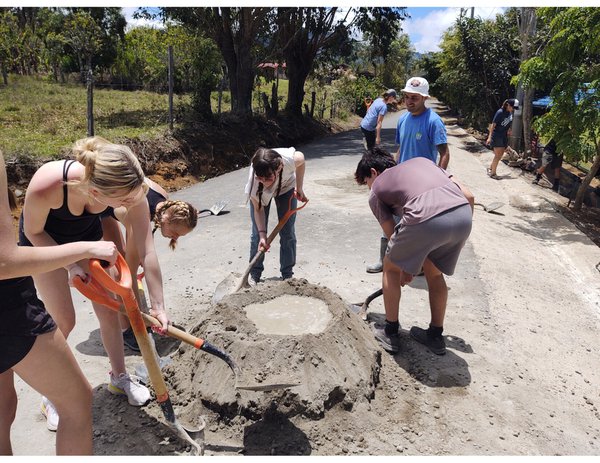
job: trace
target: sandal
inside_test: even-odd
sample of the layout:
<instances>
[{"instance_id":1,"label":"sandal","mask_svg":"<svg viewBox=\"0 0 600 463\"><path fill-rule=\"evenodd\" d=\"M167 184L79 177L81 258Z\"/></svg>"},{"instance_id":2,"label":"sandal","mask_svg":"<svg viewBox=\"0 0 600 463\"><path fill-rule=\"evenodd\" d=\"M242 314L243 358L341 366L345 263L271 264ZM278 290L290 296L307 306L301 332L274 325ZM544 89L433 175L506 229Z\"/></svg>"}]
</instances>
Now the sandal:
<instances>
[{"instance_id":1,"label":"sandal","mask_svg":"<svg viewBox=\"0 0 600 463\"><path fill-rule=\"evenodd\" d=\"M501 179L500 178L496 173L492 174L490 168L487 168L487 175L491 178L497 180Z\"/></svg>"}]
</instances>

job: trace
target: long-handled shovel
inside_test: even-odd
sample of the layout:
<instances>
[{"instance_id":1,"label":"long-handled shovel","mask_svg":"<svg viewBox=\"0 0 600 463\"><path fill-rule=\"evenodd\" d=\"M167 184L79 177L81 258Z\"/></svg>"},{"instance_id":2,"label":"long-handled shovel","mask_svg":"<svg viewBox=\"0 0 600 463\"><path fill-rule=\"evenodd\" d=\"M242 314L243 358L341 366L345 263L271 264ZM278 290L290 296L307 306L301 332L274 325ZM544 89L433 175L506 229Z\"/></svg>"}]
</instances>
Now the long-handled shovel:
<instances>
[{"instance_id":1,"label":"long-handled shovel","mask_svg":"<svg viewBox=\"0 0 600 463\"><path fill-rule=\"evenodd\" d=\"M162 375L156 355L148 336L143 316L139 309L136 298L132 289L132 280L130 272L124 258L119 254L116 264L119 279L116 280L104 270L99 260L95 259L90 259L89 267L93 283L86 283L78 277L74 281L74 286L86 296L115 310L119 310L121 304L116 300L110 297L107 290L116 294L122 299L125 310L130 322L155 392L156 398L168 423L177 433L183 439L191 444L197 454L203 455L204 449L204 429L186 429L177 421L165 382Z\"/></svg>"},{"instance_id":2,"label":"long-handled shovel","mask_svg":"<svg viewBox=\"0 0 600 463\"><path fill-rule=\"evenodd\" d=\"M244 274L243 274L236 286L236 281L239 276L236 274L231 274L226 278L220 282L216 289L212 299L213 303L217 303L228 294L235 293L245 287L249 287L248 278L250 272L252 268L265 252L263 249L259 249L251 261ZM292 215L306 206L308 202L308 200L301 206L291 210L292 195L289 200L288 210L280 220L277 225L272 231L267 238L267 245L268 247L287 222Z\"/></svg>"}]
</instances>

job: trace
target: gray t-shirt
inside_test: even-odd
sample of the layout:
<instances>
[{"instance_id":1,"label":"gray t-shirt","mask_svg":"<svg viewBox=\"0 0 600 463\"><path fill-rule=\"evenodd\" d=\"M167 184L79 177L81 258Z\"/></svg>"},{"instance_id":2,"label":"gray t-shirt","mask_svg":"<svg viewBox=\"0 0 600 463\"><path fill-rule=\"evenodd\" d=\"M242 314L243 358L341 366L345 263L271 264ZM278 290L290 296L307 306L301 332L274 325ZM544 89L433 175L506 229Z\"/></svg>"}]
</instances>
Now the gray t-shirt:
<instances>
[{"instance_id":1,"label":"gray t-shirt","mask_svg":"<svg viewBox=\"0 0 600 463\"><path fill-rule=\"evenodd\" d=\"M400 216L402 225L414 225L425 221L443 212L468 203L460 188L450 179L451 175L427 158L418 157L406 161L386 170L378 176L372 185L369 204L374 215L380 223L393 219L393 215Z\"/></svg>"}]
</instances>

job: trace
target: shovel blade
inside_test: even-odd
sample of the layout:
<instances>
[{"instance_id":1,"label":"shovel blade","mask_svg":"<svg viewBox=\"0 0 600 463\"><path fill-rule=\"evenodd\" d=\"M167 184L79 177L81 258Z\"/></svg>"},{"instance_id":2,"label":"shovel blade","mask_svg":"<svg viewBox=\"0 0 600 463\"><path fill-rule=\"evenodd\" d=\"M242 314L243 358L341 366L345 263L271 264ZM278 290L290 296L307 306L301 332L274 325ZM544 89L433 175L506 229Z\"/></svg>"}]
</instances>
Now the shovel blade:
<instances>
[{"instance_id":1,"label":"shovel blade","mask_svg":"<svg viewBox=\"0 0 600 463\"><path fill-rule=\"evenodd\" d=\"M273 384L267 384L245 385L236 385L235 388L238 389L252 391L269 391L276 390L285 389L298 386L301 383L277 383Z\"/></svg>"},{"instance_id":2,"label":"shovel blade","mask_svg":"<svg viewBox=\"0 0 600 463\"><path fill-rule=\"evenodd\" d=\"M487 211L485 212L492 212L498 209L504 205L504 203L500 202L494 202L483 208Z\"/></svg>"},{"instance_id":3,"label":"shovel blade","mask_svg":"<svg viewBox=\"0 0 600 463\"><path fill-rule=\"evenodd\" d=\"M222 300L226 296L235 292L241 278L241 275L236 273L232 273L219 283L216 289L212 299L212 303L216 304Z\"/></svg>"},{"instance_id":4,"label":"shovel blade","mask_svg":"<svg viewBox=\"0 0 600 463\"><path fill-rule=\"evenodd\" d=\"M224 200L215 204L209 209L212 215L217 215L224 209L228 202Z\"/></svg>"}]
</instances>

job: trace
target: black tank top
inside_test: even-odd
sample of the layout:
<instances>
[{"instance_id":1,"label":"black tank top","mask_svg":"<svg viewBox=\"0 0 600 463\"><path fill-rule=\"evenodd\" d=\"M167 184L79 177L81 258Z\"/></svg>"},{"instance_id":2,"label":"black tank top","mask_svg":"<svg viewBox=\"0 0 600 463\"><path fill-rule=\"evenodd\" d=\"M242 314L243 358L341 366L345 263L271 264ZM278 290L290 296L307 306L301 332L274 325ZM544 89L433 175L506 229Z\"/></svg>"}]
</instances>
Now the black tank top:
<instances>
[{"instance_id":1,"label":"black tank top","mask_svg":"<svg viewBox=\"0 0 600 463\"><path fill-rule=\"evenodd\" d=\"M63 180L65 183L63 186L63 203L61 207L57 209L50 209L44 229L58 244L63 244L78 241L99 241L102 237L102 229L100 217L102 213L91 213L84 209L81 215L73 215L69 209L68 204L68 187L66 183L69 169L76 161L72 160L66 160L63 169ZM26 237L23 230L23 215L21 212L19 227L19 245L32 245Z\"/></svg>"}]
</instances>

